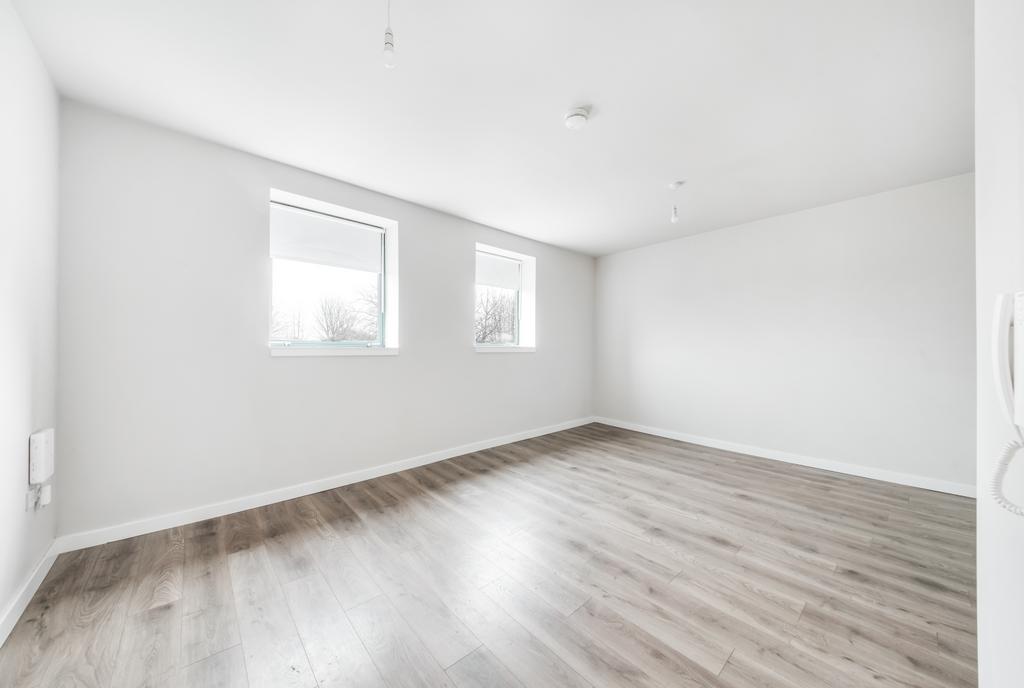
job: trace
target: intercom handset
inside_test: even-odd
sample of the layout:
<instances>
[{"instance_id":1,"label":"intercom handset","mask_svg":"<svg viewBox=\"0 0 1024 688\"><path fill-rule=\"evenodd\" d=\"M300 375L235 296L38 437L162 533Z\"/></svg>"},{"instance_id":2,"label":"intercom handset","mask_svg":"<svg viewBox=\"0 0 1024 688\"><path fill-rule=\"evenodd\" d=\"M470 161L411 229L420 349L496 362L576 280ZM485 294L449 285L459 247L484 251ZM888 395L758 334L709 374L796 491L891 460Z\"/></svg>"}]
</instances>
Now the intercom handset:
<instances>
[{"instance_id":1,"label":"intercom handset","mask_svg":"<svg viewBox=\"0 0 1024 688\"><path fill-rule=\"evenodd\" d=\"M1010 465L1020 450L1024 449L1024 384L1015 384L1015 377L1024 372L1024 329L1016 333L1015 322L1024 325L1024 291L1014 294L999 294L996 298L993 326L993 362L996 387L1006 416L1013 427L1016 438L1007 444L998 462L991 486L992 497L1004 508L1017 515L1024 516L1024 508L1007 499L1002 488Z\"/></svg>"}]
</instances>

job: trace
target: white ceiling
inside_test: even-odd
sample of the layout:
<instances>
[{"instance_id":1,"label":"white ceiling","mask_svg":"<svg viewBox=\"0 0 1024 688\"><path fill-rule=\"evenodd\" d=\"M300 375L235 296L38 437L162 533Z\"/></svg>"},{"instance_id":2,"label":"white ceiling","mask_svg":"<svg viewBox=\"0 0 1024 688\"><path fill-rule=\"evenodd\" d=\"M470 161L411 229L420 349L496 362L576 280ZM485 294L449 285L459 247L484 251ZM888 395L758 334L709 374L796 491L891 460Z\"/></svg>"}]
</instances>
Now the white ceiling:
<instances>
[{"instance_id":1,"label":"white ceiling","mask_svg":"<svg viewBox=\"0 0 1024 688\"><path fill-rule=\"evenodd\" d=\"M392 0L398 68L383 68L383 0L15 0L62 94L533 238L597 255L973 170L972 1L960 0L519 0L512 2ZM561 125L564 112L577 104L593 105L592 122L581 132L569 132ZM667 184L678 177L689 181L679 196L682 222L668 223L673 195Z\"/></svg>"}]
</instances>

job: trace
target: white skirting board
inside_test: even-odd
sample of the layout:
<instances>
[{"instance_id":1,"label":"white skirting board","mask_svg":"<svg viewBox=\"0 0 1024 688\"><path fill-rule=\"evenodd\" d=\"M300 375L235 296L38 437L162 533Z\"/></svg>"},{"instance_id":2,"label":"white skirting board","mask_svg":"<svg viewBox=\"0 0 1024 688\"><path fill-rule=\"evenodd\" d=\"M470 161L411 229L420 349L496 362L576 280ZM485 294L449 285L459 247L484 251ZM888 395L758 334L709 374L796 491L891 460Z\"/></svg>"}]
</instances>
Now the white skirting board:
<instances>
[{"instance_id":1,"label":"white skirting board","mask_svg":"<svg viewBox=\"0 0 1024 688\"><path fill-rule=\"evenodd\" d=\"M63 535L56 538L48 551L0 615L0 646L4 642L36 592L59 554L129 537L136 536L303 496L429 464L462 455L591 423L593 419L586 417L472 443L356 471L172 513L159 515L104 528Z\"/></svg>"},{"instance_id":2,"label":"white skirting board","mask_svg":"<svg viewBox=\"0 0 1024 688\"><path fill-rule=\"evenodd\" d=\"M151 517L104 528L59 536L50 551L60 553L139 535L299 497L448 459L454 457L595 422L686 442L789 463L969 497L975 497L975 486L827 459L822 459L749 445L688 434L605 417L587 417L459 446L369 468L181 511Z\"/></svg>"},{"instance_id":3,"label":"white skirting board","mask_svg":"<svg viewBox=\"0 0 1024 688\"><path fill-rule=\"evenodd\" d=\"M732 442L682 433L604 417L593 417L579 419L438 451L374 467L186 510L142 519L105 528L59 536L0 616L0 645L5 640L60 553L157 531L302 496L425 465L457 456L584 425L593 422L714 448L831 471L970 497L975 497L975 486L830 460L814 458Z\"/></svg>"},{"instance_id":4,"label":"white skirting board","mask_svg":"<svg viewBox=\"0 0 1024 688\"><path fill-rule=\"evenodd\" d=\"M0 615L0 647L4 643L52 566L58 555L52 545L45 556L41 559L12 599Z\"/></svg>"},{"instance_id":5,"label":"white skirting board","mask_svg":"<svg viewBox=\"0 0 1024 688\"><path fill-rule=\"evenodd\" d=\"M159 515L103 528L58 536L54 545L54 551L61 553L140 535L304 496L429 464L458 456L572 428L590 423L594 420L587 417L437 451L381 465L220 502L171 513Z\"/></svg>"},{"instance_id":6,"label":"white skirting board","mask_svg":"<svg viewBox=\"0 0 1024 688\"><path fill-rule=\"evenodd\" d=\"M919 488L974 498L976 494L975 485L959 483L923 476L832 460L804 456L787 452L683 433L605 417L594 417L593 422L699 445L798 465Z\"/></svg>"}]
</instances>

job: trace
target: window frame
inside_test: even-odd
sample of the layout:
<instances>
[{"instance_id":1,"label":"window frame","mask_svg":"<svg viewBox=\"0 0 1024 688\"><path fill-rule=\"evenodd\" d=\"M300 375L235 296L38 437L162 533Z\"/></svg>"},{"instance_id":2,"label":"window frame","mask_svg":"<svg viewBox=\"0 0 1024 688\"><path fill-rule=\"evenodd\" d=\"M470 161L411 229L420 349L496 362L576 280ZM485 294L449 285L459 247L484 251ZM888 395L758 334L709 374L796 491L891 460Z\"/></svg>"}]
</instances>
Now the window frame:
<instances>
[{"instance_id":1,"label":"window frame","mask_svg":"<svg viewBox=\"0 0 1024 688\"><path fill-rule=\"evenodd\" d=\"M477 353L532 353L536 351L536 257L487 244L476 242L474 254L474 305L476 288L478 284L476 280L476 260L478 252L517 261L520 265L520 285L518 291L517 323L518 341L515 345L479 343L475 339L475 326L472 338L474 349Z\"/></svg>"},{"instance_id":2,"label":"window frame","mask_svg":"<svg viewBox=\"0 0 1024 688\"><path fill-rule=\"evenodd\" d=\"M366 345L320 342L272 343L269 338L273 319L273 278L271 269L271 286L269 304L269 317L266 330L268 337L267 346L271 356L279 357L360 356L380 356L397 355L399 350L398 251L398 221L278 189L271 188L267 205L267 235L269 240L270 229L269 210L271 202L364 225L381 230L382 236L382 266L379 326L381 330L380 343L370 343ZM272 263L273 257L268 250L268 263Z\"/></svg>"}]
</instances>

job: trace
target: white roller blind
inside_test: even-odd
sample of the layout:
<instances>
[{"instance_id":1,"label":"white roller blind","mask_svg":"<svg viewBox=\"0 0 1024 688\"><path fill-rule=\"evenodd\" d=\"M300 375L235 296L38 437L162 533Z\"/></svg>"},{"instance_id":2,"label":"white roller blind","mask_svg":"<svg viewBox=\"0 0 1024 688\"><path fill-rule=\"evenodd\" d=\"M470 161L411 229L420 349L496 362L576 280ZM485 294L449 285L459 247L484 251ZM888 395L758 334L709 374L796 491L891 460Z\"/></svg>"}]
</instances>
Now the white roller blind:
<instances>
[{"instance_id":1,"label":"white roller blind","mask_svg":"<svg viewBox=\"0 0 1024 688\"><path fill-rule=\"evenodd\" d=\"M270 252L272 257L303 261L377 273L382 272L383 254L383 230L375 227L285 205L271 201L270 206Z\"/></svg>"},{"instance_id":2,"label":"white roller blind","mask_svg":"<svg viewBox=\"0 0 1024 688\"><path fill-rule=\"evenodd\" d=\"M476 284L517 290L521 288L521 265L520 261L480 251L476 252Z\"/></svg>"}]
</instances>

